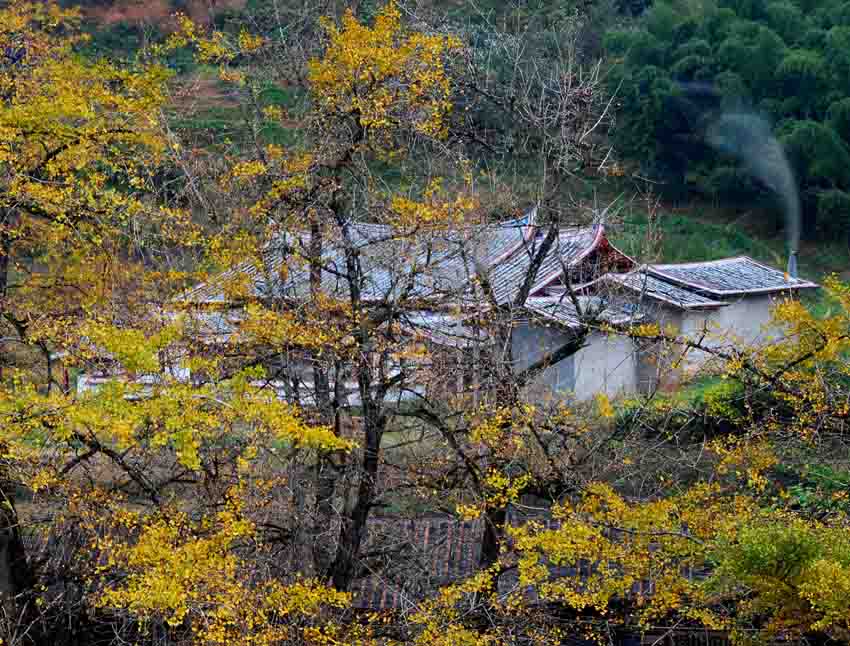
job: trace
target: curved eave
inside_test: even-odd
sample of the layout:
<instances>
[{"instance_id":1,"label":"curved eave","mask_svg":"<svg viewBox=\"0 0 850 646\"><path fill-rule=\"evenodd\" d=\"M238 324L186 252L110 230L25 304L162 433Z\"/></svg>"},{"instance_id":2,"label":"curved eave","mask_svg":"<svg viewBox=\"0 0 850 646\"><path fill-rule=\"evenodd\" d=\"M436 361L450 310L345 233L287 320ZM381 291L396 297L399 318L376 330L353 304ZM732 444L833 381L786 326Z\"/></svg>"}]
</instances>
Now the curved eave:
<instances>
[{"instance_id":1,"label":"curved eave","mask_svg":"<svg viewBox=\"0 0 850 646\"><path fill-rule=\"evenodd\" d=\"M605 234L605 227L601 224L596 225L597 230L591 245L579 254L565 266L571 268L577 266L589 256L600 248L604 242L611 251L633 267L637 264L633 259L624 253L612 244ZM530 296L536 296L539 291L549 288L556 281L562 276L564 272L562 266L556 271L551 273L537 282L531 289L529 293ZM580 286L576 286L577 289L585 287L591 283L587 283Z\"/></svg>"}]
</instances>

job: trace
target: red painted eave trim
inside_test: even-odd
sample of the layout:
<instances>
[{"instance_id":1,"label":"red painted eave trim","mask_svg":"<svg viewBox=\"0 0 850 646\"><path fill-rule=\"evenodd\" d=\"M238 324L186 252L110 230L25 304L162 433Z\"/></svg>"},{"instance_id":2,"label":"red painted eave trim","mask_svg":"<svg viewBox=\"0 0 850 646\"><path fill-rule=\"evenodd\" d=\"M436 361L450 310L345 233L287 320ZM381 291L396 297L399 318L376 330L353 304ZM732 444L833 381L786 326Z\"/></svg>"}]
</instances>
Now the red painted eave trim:
<instances>
[{"instance_id":1,"label":"red painted eave trim","mask_svg":"<svg viewBox=\"0 0 850 646\"><path fill-rule=\"evenodd\" d=\"M596 233L590 246L569 263L568 267L574 267L603 245L603 243L621 257L631 264L630 270L634 268L637 264L633 259L625 254L612 244L605 234L605 228L603 224L598 224ZM537 296L538 292L551 286L563 273L560 267L556 272L542 279L531 290L529 296Z\"/></svg>"}]
</instances>

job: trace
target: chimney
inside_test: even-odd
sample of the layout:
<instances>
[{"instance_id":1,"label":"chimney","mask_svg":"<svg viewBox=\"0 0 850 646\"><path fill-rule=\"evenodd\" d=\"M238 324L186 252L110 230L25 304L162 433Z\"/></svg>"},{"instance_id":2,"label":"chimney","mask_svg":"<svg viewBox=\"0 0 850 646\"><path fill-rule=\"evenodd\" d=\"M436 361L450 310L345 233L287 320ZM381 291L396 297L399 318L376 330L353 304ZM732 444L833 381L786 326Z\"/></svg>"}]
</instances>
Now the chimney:
<instances>
[{"instance_id":1,"label":"chimney","mask_svg":"<svg viewBox=\"0 0 850 646\"><path fill-rule=\"evenodd\" d=\"M790 279L797 279L798 275L797 260L797 250L791 250L788 261L787 270L786 272Z\"/></svg>"}]
</instances>

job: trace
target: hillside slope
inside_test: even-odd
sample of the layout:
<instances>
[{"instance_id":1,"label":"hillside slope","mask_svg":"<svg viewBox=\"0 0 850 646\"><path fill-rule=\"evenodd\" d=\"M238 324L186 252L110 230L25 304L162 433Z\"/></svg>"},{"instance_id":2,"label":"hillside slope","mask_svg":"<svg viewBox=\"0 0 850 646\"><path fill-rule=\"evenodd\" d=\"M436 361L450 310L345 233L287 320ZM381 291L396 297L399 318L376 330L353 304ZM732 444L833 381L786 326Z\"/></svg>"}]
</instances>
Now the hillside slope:
<instances>
[{"instance_id":1,"label":"hillside slope","mask_svg":"<svg viewBox=\"0 0 850 646\"><path fill-rule=\"evenodd\" d=\"M184 13L196 21L208 23L216 13L226 10L240 10L246 8L247 0L66 0L63 4L81 7L86 17L99 24L107 26L125 22L130 25L149 25L168 30L172 24L172 17L177 12Z\"/></svg>"}]
</instances>

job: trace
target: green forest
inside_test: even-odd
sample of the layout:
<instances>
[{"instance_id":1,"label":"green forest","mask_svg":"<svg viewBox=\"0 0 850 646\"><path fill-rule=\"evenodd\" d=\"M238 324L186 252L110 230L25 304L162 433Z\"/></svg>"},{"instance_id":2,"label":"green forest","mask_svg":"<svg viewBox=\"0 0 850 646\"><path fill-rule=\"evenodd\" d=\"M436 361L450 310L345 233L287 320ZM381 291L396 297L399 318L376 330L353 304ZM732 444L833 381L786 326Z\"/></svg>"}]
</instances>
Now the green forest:
<instances>
[{"instance_id":1,"label":"green forest","mask_svg":"<svg viewBox=\"0 0 850 646\"><path fill-rule=\"evenodd\" d=\"M673 190L726 202L770 200L773 187L754 177L729 148L712 146L710 131L719 123L734 139L742 136L735 128L754 129L753 123L722 123L724 114L743 114L765 120L784 148L793 168L803 207L803 233L809 238L845 239L848 232L848 108L850 37L850 7L840 3L770 2L658 3L649 8L635 24L608 32L604 44L609 55L618 59L612 82L620 89L621 110L616 139L622 151Z\"/></svg>"}]
</instances>

